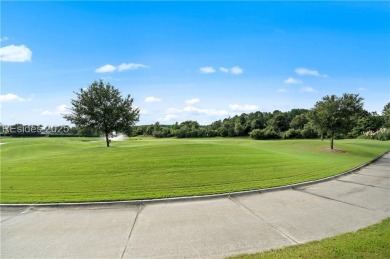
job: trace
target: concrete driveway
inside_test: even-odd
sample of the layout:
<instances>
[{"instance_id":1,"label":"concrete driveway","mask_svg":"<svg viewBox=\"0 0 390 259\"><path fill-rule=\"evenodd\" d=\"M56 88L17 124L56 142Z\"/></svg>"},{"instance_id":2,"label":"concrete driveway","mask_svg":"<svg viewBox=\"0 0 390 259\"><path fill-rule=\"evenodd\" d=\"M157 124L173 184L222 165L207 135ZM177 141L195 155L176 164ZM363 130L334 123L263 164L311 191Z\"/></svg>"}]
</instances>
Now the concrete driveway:
<instances>
[{"instance_id":1,"label":"concrete driveway","mask_svg":"<svg viewBox=\"0 0 390 259\"><path fill-rule=\"evenodd\" d=\"M232 255L257 252L320 239L356 230L375 223L390 216L390 155L387 154L375 162L351 174L332 180L303 187L265 193L195 201L158 203L137 206L123 204L114 206L60 207L56 208L28 207L16 208L2 207L1 212L1 258L54 258L59 257L78 258L221 258Z\"/></svg>"}]
</instances>

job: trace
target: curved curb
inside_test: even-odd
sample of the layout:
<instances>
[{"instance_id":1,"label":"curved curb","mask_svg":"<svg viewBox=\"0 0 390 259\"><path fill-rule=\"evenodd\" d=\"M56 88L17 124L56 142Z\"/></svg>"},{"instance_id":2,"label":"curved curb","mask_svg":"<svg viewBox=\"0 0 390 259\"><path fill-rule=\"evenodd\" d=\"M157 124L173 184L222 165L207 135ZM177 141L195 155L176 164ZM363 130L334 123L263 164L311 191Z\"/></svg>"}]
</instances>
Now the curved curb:
<instances>
[{"instance_id":1,"label":"curved curb","mask_svg":"<svg viewBox=\"0 0 390 259\"><path fill-rule=\"evenodd\" d=\"M261 189L219 194L203 195L197 196L179 197L156 199L133 200L125 201L90 202L72 203L46 203L24 204L0 204L0 208L11 208L15 209L26 208L74 208L97 207L105 208L112 207L137 206L148 204L156 204L191 201L207 200L243 196L271 192L289 189L294 189L306 186L324 182L339 178L339 177L353 173L363 168L376 161L390 152L388 151L381 155L361 165L336 175L331 176L324 178L294 184L275 187Z\"/></svg>"}]
</instances>

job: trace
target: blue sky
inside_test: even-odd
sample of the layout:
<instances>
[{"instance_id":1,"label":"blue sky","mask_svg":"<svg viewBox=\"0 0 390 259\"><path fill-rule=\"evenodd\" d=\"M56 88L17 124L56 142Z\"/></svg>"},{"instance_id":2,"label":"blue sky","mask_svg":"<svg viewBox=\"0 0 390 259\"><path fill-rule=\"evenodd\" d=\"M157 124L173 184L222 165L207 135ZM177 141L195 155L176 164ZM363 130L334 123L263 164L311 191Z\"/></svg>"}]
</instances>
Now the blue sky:
<instances>
[{"instance_id":1,"label":"blue sky","mask_svg":"<svg viewBox=\"0 0 390 259\"><path fill-rule=\"evenodd\" d=\"M382 111L384 105L389 102L390 40L390 3L384 2L133 2L1 2L1 122L5 125L15 123L52 125L69 124L60 115L66 112L75 91L88 86L94 81L101 78L119 88L123 94L131 94L135 105L141 108L140 124L160 123L169 124L186 120L196 120L203 124L245 112L278 110L285 111L295 108L310 108L326 94L358 93L365 98L365 108L369 111Z\"/></svg>"}]
</instances>

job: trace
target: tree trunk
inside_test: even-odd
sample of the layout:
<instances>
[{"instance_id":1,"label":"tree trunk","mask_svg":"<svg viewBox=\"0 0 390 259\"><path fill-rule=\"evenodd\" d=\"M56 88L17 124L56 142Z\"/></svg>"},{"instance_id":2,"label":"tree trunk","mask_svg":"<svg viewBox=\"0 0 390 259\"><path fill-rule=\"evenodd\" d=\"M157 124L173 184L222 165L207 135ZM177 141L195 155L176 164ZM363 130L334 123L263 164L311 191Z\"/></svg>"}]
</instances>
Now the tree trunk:
<instances>
[{"instance_id":1,"label":"tree trunk","mask_svg":"<svg viewBox=\"0 0 390 259\"><path fill-rule=\"evenodd\" d=\"M334 143L334 135L335 134L331 133L331 141L330 146L333 151Z\"/></svg>"},{"instance_id":2,"label":"tree trunk","mask_svg":"<svg viewBox=\"0 0 390 259\"><path fill-rule=\"evenodd\" d=\"M106 138L106 142L108 148L110 144L110 141L108 136L108 132L105 132Z\"/></svg>"}]
</instances>

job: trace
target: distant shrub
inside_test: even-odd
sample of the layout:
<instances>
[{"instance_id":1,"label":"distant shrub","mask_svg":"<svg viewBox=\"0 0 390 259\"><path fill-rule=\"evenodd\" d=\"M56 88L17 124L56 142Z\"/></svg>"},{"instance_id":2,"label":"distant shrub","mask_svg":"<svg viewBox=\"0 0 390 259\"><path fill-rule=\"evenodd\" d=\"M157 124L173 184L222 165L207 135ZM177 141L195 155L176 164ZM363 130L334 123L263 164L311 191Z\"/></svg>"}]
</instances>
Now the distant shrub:
<instances>
[{"instance_id":1,"label":"distant shrub","mask_svg":"<svg viewBox=\"0 0 390 259\"><path fill-rule=\"evenodd\" d=\"M153 132L153 136L156 138L163 138L172 137L171 131L167 128L163 128L165 127L161 128L161 130L155 131Z\"/></svg>"},{"instance_id":2,"label":"distant shrub","mask_svg":"<svg viewBox=\"0 0 390 259\"><path fill-rule=\"evenodd\" d=\"M306 139L312 139L320 137L318 132L312 124L313 123L306 123L302 131L301 132L302 137Z\"/></svg>"},{"instance_id":3,"label":"distant shrub","mask_svg":"<svg viewBox=\"0 0 390 259\"><path fill-rule=\"evenodd\" d=\"M80 135L76 134L62 134L64 135L56 134L50 134L52 135L47 135L47 137L52 137L50 138L55 137L81 137ZM99 135L95 136L92 137L99 137ZM44 136L46 135L41 135Z\"/></svg>"},{"instance_id":4,"label":"distant shrub","mask_svg":"<svg viewBox=\"0 0 390 259\"><path fill-rule=\"evenodd\" d=\"M301 139L303 137L301 131L302 130L294 129L290 128L292 129L290 129L283 133L283 139Z\"/></svg>"},{"instance_id":5,"label":"distant shrub","mask_svg":"<svg viewBox=\"0 0 390 259\"><path fill-rule=\"evenodd\" d=\"M265 139L265 133L264 135L263 130L257 129L253 129L255 130L252 130L249 134L251 138L256 140Z\"/></svg>"},{"instance_id":6,"label":"distant shrub","mask_svg":"<svg viewBox=\"0 0 390 259\"><path fill-rule=\"evenodd\" d=\"M359 135L359 139L372 139L379 140L383 141L390 140L390 129L388 128L382 128L377 131L370 131L364 132L360 137Z\"/></svg>"},{"instance_id":7,"label":"distant shrub","mask_svg":"<svg viewBox=\"0 0 390 259\"><path fill-rule=\"evenodd\" d=\"M249 134L252 139L259 140L275 139L279 139L282 137L272 128L261 129L263 130L258 129L252 130Z\"/></svg>"}]
</instances>

